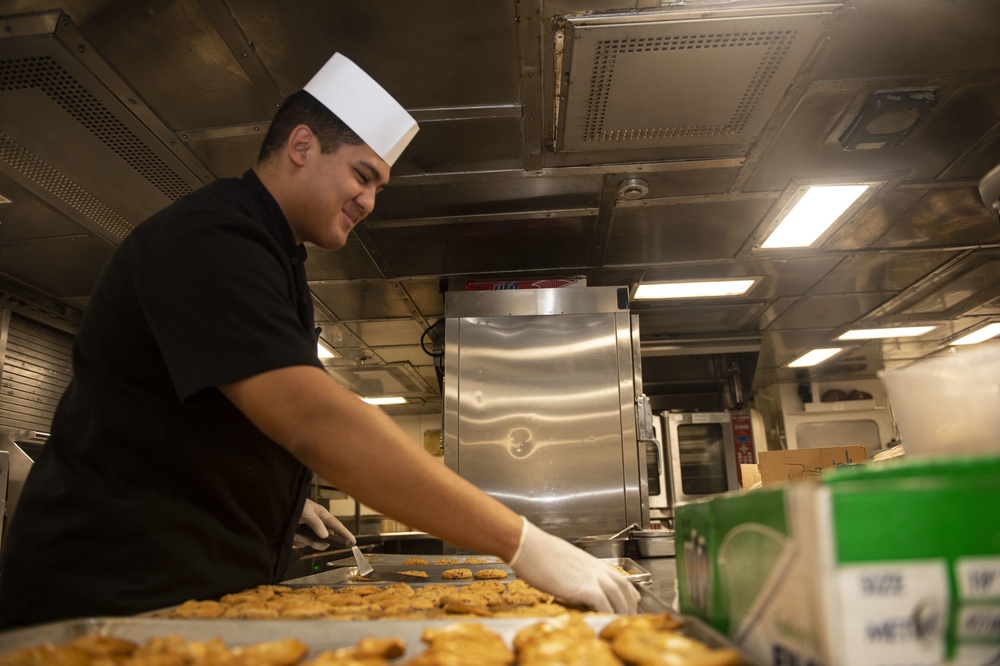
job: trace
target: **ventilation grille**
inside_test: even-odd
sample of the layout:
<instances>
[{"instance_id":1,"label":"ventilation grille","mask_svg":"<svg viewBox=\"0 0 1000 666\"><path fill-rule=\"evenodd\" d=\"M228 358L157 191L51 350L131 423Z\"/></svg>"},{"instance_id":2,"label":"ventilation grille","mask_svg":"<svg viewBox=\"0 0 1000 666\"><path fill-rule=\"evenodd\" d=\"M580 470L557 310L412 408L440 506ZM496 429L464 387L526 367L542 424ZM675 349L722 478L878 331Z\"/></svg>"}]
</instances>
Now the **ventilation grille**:
<instances>
[{"instance_id":1,"label":"ventilation grille","mask_svg":"<svg viewBox=\"0 0 1000 666\"><path fill-rule=\"evenodd\" d=\"M697 20L678 20L663 12L613 18L583 17L566 19L562 42L566 44L557 80L568 82L557 94L565 103L557 103L556 146L559 151L582 151L680 146L750 144L760 133L814 45L828 15L824 12L765 16L708 18Z\"/></svg>"},{"instance_id":2,"label":"ventilation grille","mask_svg":"<svg viewBox=\"0 0 1000 666\"><path fill-rule=\"evenodd\" d=\"M347 367L331 366L325 369L345 387L363 397L397 396L410 397L418 397L430 392L428 385L408 362L394 364L351 366Z\"/></svg>"},{"instance_id":3,"label":"ventilation grille","mask_svg":"<svg viewBox=\"0 0 1000 666\"><path fill-rule=\"evenodd\" d=\"M753 112L778 70L796 36L795 31L783 31L778 33L701 34L643 39L615 40L602 41L596 49L591 77L594 82L588 106L583 134L584 141L613 141L683 137L696 137L743 134ZM757 55L758 64L730 117L724 123L712 125L626 128L618 129L606 128L605 123L617 59L622 54L725 48L764 50L762 54L745 54L752 59Z\"/></svg>"},{"instance_id":4,"label":"ventilation grille","mask_svg":"<svg viewBox=\"0 0 1000 666\"><path fill-rule=\"evenodd\" d=\"M46 192L62 201L66 205L78 211L99 225L112 236L123 240L135 227L117 213L67 177L20 145L4 133L0 132L0 161L32 181Z\"/></svg>"},{"instance_id":5,"label":"ventilation grille","mask_svg":"<svg viewBox=\"0 0 1000 666\"><path fill-rule=\"evenodd\" d=\"M43 92L78 122L106 145L119 157L147 180L170 200L175 200L191 192L192 188L156 155L109 110L52 58L44 56L40 57L0 61L0 91L21 90L36 88Z\"/></svg>"}]
</instances>

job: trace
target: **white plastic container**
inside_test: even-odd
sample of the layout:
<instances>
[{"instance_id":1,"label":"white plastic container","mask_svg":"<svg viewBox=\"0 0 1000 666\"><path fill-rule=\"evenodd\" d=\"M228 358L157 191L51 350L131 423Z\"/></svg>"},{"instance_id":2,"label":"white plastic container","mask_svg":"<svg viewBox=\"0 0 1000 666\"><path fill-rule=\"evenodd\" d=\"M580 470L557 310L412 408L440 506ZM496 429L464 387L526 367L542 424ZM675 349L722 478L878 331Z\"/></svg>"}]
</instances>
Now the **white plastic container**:
<instances>
[{"instance_id":1,"label":"white plastic container","mask_svg":"<svg viewBox=\"0 0 1000 666\"><path fill-rule=\"evenodd\" d=\"M885 385L904 447L907 455L955 455L985 453L1000 454L1000 343L994 342L968 347L955 347L947 353L898 370L880 372L879 376Z\"/></svg>"}]
</instances>

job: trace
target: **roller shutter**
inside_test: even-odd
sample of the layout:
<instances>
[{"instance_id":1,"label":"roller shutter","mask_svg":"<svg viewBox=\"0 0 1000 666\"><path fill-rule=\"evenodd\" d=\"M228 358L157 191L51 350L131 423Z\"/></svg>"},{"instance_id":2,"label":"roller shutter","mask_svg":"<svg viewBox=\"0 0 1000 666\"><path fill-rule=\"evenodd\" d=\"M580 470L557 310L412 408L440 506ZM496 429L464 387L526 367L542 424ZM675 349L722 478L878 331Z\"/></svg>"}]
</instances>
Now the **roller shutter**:
<instances>
[{"instance_id":1,"label":"roller shutter","mask_svg":"<svg viewBox=\"0 0 1000 666\"><path fill-rule=\"evenodd\" d=\"M0 374L0 426L48 433L57 404L72 378L71 352L72 336L45 326L17 314L4 311L5 317L2 374Z\"/></svg>"}]
</instances>

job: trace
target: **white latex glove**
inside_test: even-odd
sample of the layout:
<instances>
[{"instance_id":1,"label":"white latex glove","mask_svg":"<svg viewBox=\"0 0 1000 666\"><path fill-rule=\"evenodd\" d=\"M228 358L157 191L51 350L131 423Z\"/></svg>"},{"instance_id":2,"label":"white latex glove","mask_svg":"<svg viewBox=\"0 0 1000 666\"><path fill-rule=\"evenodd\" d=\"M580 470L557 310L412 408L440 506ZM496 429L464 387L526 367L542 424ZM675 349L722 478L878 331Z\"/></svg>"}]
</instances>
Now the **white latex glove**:
<instances>
[{"instance_id":1,"label":"white latex glove","mask_svg":"<svg viewBox=\"0 0 1000 666\"><path fill-rule=\"evenodd\" d=\"M354 535L334 516L325 508L312 500L306 499L299 523L306 525L320 538L326 538L331 532L344 538L352 545L356 543ZM297 533L293 540L294 544L300 546L307 545L317 550L326 550L331 544L324 541L313 540Z\"/></svg>"},{"instance_id":2,"label":"white latex glove","mask_svg":"<svg viewBox=\"0 0 1000 666\"><path fill-rule=\"evenodd\" d=\"M524 518L524 522L519 546L509 564L519 578L544 591L571 602L585 604L600 612L612 612L631 615L636 612L640 595L629 580L612 567L566 541L545 532Z\"/></svg>"}]
</instances>

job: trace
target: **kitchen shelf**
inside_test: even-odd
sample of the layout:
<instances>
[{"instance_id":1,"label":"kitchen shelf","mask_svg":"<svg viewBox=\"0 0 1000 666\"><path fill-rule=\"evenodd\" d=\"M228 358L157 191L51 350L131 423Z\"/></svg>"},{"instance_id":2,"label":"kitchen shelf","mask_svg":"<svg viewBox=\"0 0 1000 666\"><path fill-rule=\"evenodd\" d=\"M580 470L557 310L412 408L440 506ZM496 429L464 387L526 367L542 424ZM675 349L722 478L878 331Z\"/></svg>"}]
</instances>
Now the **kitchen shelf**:
<instances>
[{"instance_id":1,"label":"kitchen shelf","mask_svg":"<svg viewBox=\"0 0 1000 666\"><path fill-rule=\"evenodd\" d=\"M848 400L828 402L819 402L803 403L804 411L808 413L851 412L869 412L873 410L884 410L886 405L878 405L874 399L864 399L860 400Z\"/></svg>"}]
</instances>

